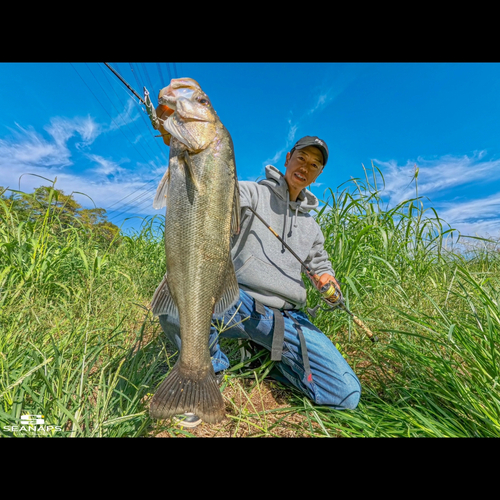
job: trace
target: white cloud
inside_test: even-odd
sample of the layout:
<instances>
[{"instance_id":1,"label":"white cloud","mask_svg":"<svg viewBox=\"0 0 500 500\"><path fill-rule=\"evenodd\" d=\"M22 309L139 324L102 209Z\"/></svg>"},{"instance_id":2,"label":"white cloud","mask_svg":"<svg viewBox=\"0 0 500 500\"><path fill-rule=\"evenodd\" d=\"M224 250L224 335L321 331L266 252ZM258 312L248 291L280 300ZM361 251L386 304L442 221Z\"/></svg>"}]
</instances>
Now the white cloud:
<instances>
[{"instance_id":1,"label":"white cloud","mask_svg":"<svg viewBox=\"0 0 500 500\"><path fill-rule=\"evenodd\" d=\"M94 173L100 176L105 176L121 174L124 170L118 163L111 160L106 159L98 155L94 154L88 154L87 157L98 165L92 169Z\"/></svg>"},{"instance_id":2,"label":"white cloud","mask_svg":"<svg viewBox=\"0 0 500 500\"><path fill-rule=\"evenodd\" d=\"M296 133L303 121L315 113L322 110L335 100L357 76L359 72L359 68L353 66L346 68L342 72L337 75L333 83L323 83L315 92L312 99L314 103L312 107L305 111L302 116L292 123L291 119L288 120L288 129L287 138L284 146L271 157L266 159L262 164L262 168L269 164L275 164L281 158L283 154L289 152L291 148L296 141Z\"/></svg>"},{"instance_id":3,"label":"white cloud","mask_svg":"<svg viewBox=\"0 0 500 500\"><path fill-rule=\"evenodd\" d=\"M18 129L13 131L13 138L9 140L4 139L0 139L0 168L9 170L18 166L35 167L40 166L63 167L71 164L70 158L71 154L60 136L54 141L48 141L31 127L25 129L16 124Z\"/></svg>"},{"instance_id":4,"label":"white cloud","mask_svg":"<svg viewBox=\"0 0 500 500\"><path fill-rule=\"evenodd\" d=\"M113 118L112 117L111 122L108 128L109 131L113 131L130 124L139 119L140 115L135 108L135 100L129 99L126 104L124 111L123 111Z\"/></svg>"},{"instance_id":5,"label":"white cloud","mask_svg":"<svg viewBox=\"0 0 500 500\"><path fill-rule=\"evenodd\" d=\"M495 193L483 198L469 199L458 199L454 194L453 189L462 186L486 183L500 178L500 160L491 159L485 160L486 151L478 151L469 156L457 156L447 155L440 158L429 160L421 158L414 160L408 160L405 165L399 165L393 160L385 162L373 160L374 164L382 170L385 182L385 188L380 193L383 199L387 200L390 207L416 197L418 187L418 195L427 199L423 199L424 207L434 207L440 217L463 235L468 235L488 237L493 236L497 238L500 234L500 193ZM449 201L439 201L444 196L455 199ZM417 186L414 178L416 171L415 165L418 169ZM377 174L379 187L383 186L380 178Z\"/></svg>"},{"instance_id":6,"label":"white cloud","mask_svg":"<svg viewBox=\"0 0 500 500\"><path fill-rule=\"evenodd\" d=\"M83 207L94 208L89 196L97 206L109 210L123 209L127 208L131 211L136 211L141 214L154 215L159 213L152 208L152 202L160 176L156 180L139 168L136 172L121 168L117 163L100 158L94 158L98 163L97 169L101 169L103 175L81 175L69 173L63 170L56 172L48 167L42 166L35 169L28 170L23 166L18 165L14 168L7 170L0 166L0 185L25 192L32 192L36 187L49 185L55 180L55 189L61 189L66 195L75 192L80 192L86 195L74 194L75 198ZM115 178L109 179L103 176L107 168L111 172L119 170L119 174ZM131 195L126 200L121 201L126 195ZM39 176L49 179L43 181ZM112 221L117 224L120 219ZM25 175L29 173L37 175ZM147 183L150 178L151 182Z\"/></svg>"},{"instance_id":7,"label":"white cloud","mask_svg":"<svg viewBox=\"0 0 500 500\"><path fill-rule=\"evenodd\" d=\"M458 186L479 182L488 182L500 178L500 160L493 160L483 161L485 151L476 152L471 156L456 157L449 155L433 160L425 160L419 157L416 161L412 160L401 166L392 160L385 162L374 159L374 164L384 170L385 189L384 194L390 198L390 203L394 205L407 199L415 197L416 193L416 188L414 176L415 172L415 164L418 168L417 186L419 196L431 196Z\"/></svg>"}]
</instances>

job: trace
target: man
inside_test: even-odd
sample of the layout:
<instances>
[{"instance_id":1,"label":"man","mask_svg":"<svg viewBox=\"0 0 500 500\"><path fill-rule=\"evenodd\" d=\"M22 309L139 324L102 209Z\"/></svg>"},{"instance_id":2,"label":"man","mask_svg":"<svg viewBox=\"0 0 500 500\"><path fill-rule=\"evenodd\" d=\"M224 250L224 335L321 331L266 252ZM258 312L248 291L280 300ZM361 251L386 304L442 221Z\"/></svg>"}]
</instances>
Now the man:
<instances>
[{"instance_id":1,"label":"man","mask_svg":"<svg viewBox=\"0 0 500 500\"><path fill-rule=\"evenodd\" d=\"M307 188L321 174L328 159L328 149L326 143L317 137L307 136L299 140L286 156L284 175L272 165L266 166L266 179L259 182L240 181L241 231L233 239L232 256L240 289L240 301L223 315L225 329L220 334L213 326L209 340L213 365L216 373L229 367L229 360L219 347L218 338L248 339L272 352L272 359L279 360L275 364L276 378L297 388L317 404L339 409L354 409L359 402L361 386L354 372L326 335L313 325L301 310L306 305L306 289L301 277L302 265L252 212L249 206L267 222L319 278L318 288L331 281L336 283L333 270L324 247L324 238L320 228L309 212L318 206L318 200ZM160 323L167 336L181 349L178 327L169 322L167 316L159 316ZM188 414L183 425L194 427L201 421L194 414Z\"/></svg>"}]
</instances>

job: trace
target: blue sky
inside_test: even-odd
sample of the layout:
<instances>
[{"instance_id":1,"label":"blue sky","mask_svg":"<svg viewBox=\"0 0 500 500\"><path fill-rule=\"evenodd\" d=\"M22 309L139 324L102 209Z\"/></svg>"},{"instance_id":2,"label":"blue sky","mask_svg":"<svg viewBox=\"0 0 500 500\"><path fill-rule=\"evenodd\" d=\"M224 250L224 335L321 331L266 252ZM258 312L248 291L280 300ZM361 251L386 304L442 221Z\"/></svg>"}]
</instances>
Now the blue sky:
<instances>
[{"instance_id":1,"label":"blue sky","mask_svg":"<svg viewBox=\"0 0 500 500\"><path fill-rule=\"evenodd\" d=\"M415 163L419 168L418 191L443 219L463 234L500 237L500 63L145 63L109 62L141 96L143 85L148 88L155 104L158 91L174 77L192 77L200 83L233 139L239 180L255 180L264 176L264 166L271 163L283 171L286 153L303 135L317 135L328 143L330 154L328 164L311 189L321 200L327 188L335 189L352 177L364 177L362 165L370 167L372 161L383 172L386 186L383 196L391 206L416 194L412 181ZM0 185L29 192L48 183L41 178L22 174L36 174L53 180L57 177L56 187L67 193L81 192L92 198L97 206L107 209L111 222L124 227L137 227L141 217L162 213L151 208L156 187L167 167L169 150L155 134L141 105L103 63L81 63L0 63ZM94 206L87 196L74 194L82 206Z\"/></svg>"}]
</instances>

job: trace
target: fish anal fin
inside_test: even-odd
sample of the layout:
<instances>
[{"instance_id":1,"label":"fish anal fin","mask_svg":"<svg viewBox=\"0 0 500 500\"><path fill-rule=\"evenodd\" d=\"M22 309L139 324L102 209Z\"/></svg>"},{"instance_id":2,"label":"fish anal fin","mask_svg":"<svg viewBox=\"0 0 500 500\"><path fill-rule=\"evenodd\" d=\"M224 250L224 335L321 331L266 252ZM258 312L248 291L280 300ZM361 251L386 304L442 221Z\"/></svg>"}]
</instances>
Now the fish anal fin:
<instances>
[{"instance_id":1,"label":"fish anal fin","mask_svg":"<svg viewBox=\"0 0 500 500\"><path fill-rule=\"evenodd\" d=\"M173 319L177 319L178 321L179 316L178 309L171 295L169 288L168 289L167 275L165 275L160 284L155 291L152 299L151 306L153 312L153 316L157 316L167 314Z\"/></svg>"},{"instance_id":2,"label":"fish anal fin","mask_svg":"<svg viewBox=\"0 0 500 500\"><path fill-rule=\"evenodd\" d=\"M224 288L221 297L215 304L213 315L216 317L221 316L239 300L240 292L233 263L230 257L226 269L225 275L221 277L221 282L224 283Z\"/></svg>"},{"instance_id":3,"label":"fish anal fin","mask_svg":"<svg viewBox=\"0 0 500 500\"><path fill-rule=\"evenodd\" d=\"M184 369L178 360L170 373L160 385L153 397L150 404L150 416L154 419L164 419L187 412L193 412L204 421L208 423L216 423L222 420L225 414L225 406L211 363L206 373L201 374Z\"/></svg>"}]
</instances>

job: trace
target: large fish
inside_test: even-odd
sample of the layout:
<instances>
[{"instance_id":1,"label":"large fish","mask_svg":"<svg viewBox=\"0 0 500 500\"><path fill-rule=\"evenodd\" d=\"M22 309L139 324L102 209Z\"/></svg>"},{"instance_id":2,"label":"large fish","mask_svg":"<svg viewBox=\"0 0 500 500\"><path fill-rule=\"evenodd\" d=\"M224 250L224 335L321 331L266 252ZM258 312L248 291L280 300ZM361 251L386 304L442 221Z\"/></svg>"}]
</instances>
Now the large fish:
<instances>
[{"instance_id":1,"label":"large fish","mask_svg":"<svg viewBox=\"0 0 500 500\"><path fill-rule=\"evenodd\" d=\"M166 119L160 123L170 137L169 167L160 184L153 204L156 209L166 206L165 245L167 273L153 296L152 307L154 315L166 314L180 322L181 349L178 360L153 397L150 406L151 418L162 419L186 412L193 412L206 422L215 423L224 417L224 403L215 376L209 352L208 339L213 315L221 315L239 299L239 290L231 255L231 235L239 231L239 194L232 139L213 108L209 98L193 79L172 79L169 86L160 91L159 107Z\"/></svg>"}]
</instances>

